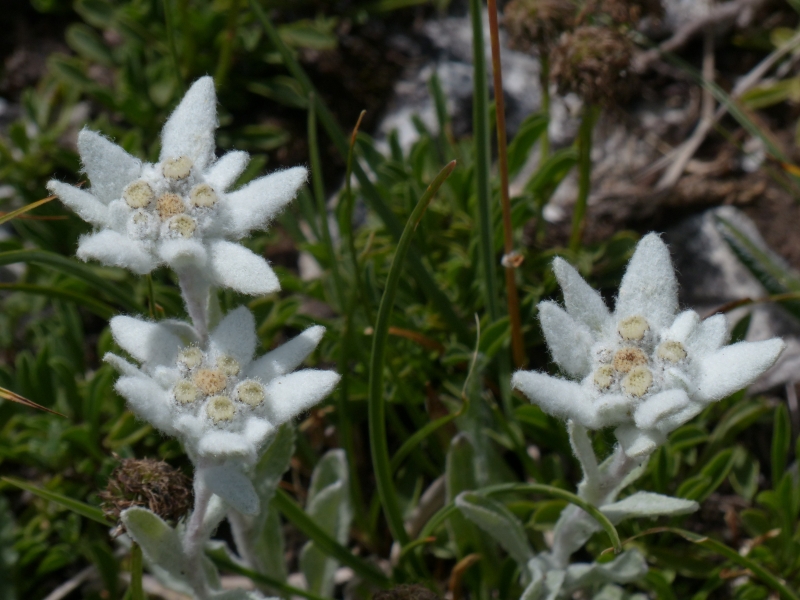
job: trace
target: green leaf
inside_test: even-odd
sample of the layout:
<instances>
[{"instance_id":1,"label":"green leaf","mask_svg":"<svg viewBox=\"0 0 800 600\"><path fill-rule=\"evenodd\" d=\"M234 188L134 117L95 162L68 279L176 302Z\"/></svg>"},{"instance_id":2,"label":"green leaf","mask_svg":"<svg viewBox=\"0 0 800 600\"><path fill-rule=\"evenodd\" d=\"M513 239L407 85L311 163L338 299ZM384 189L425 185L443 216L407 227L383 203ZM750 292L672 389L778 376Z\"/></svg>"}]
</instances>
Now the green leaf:
<instances>
[{"instance_id":1,"label":"green leaf","mask_svg":"<svg viewBox=\"0 0 800 600\"><path fill-rule=\"evenodd\" d=\"M676 495L680 497L695 500L701 502L717 489L727 477L734 465L734 449L730 448L721 451L710 461L704 466L699 474L684 481L678 488Z\"/></svg>"},{"instance_id":2,"label":"green leaf","mask_svg":"<svg viewBox=\"0 0 800 600\"><path fill-rule=\"evenodd\" d=\"M484 329L481 334L479 346L479 351L488 358L493 358L503 347L507 345L511 335L509 316L504 316Z\"/></svg>"},{"instance_id":3,"label":"green leaf","mask_svg":"<svg viewBox=\"0 0 800 600\"><path fill-rule=\"evenodd\" d=\"M181 541L176 531L150 510L140 507L133 507L125 510L121 513L121 520L125 527L127 532L140 546L149 564L162 568L171 576L180 581L185 582L187 578L187 567Z\"/></svg>"},{"instance_id":4,"label":"green leaf","mask_svg":"<svg viewBox=\"0 0 800 600\"><path fill-rule=\"evenodd\" d=\"M45 489L11 477L2 477L0 480L13 485L40 497L46 500L54 502L75 513L89 519L108 527L112 527L114 524L106 518L101 509L50 490Z\"/></svg>"},{"instance_id":5,"label":"green leaf","mask_svg":"<svg viewBox=\"0 0 800 600\"><path fill-rule=\"evenodd\" d=\"M609 518L615 525L625 519L664 516L677 516L692 513L700 508L697 502L667 496L650 492L640 491L619 501L600 507L601 512Z\"/></svg>"},{"instance_id":6,"label":"green leaf","mask_svg":"<svg viewBox=\"0 0 800 600\"><path fill-rule=\"evenodd\" d=\"M80 23L69 25L65 37L68 45L79 54L88 59L107 66L113 65L113 57L109 49L99 35L92 28Z\"/></svg>"},{"instance_id":7,"label":"green leaf","mask_svg":"<svg viewBox=\"0 0 800 600\"><path fill-rule=\"evenodd\" d=\"M791 425L789 415L787 408L784 404L779 404L775 410L772 439L771 456L771 465L772 485L775 489L785 473L788 462L791 443Z\"/></svg>"},{"instance_id":8,"label":"green leaf","mask_svg":"<svg viewBox=\"0 0 800 600\"><path fill-rule=\"evenodd\" d=\"M533 146L547 129L550 121L546 115L538 113L533 113L526 118L520 126L518 131L508 148L508 163L509 175L513 177L522 167L527 160Z\"/></svg>"},{"instance_id":9,"label":"green leaf","mask_svg":"<svg viewBox=\"0 0 800 600\"><path fill-rule=\"evenodd\" d=\"M119 286L95 273L92 268L76 260L64 257L58 254L42 250L16 250L5 252L0 252L0 265L5 265L17 263L30 263L44 265L82 280L113 299L127 310L134 312L143 312L143 308L131 299L131 294Z\"/></svg>"},{"instance_id":10,"label":"green leaf","mask_svg":"<svg viewBox=\"0 0 800 600\"><path fill-rule=\"evenodd\" d=\"M520 568L525 569L528 561L534 557L534 552L529 543L522 523L504 506L498 502L474 492L463 492L456 497L455 504L466 517L495 539L509 554L518 564Z\"/></svg>"},{"instance_id":11,"label":"green leaf","mask_svg":"<svg viewBox=\"0 0 800 600\"><path fill-rule=\"evenodd\" d=\"M341 544L346 544L353 513L349 497L348 465L344 450L339 449L329 451L320 461L314 469L309 490L306 512L319 526ZM303 547L300 556L300 567L305 576L309 591L322 596L331 596L334 588L334 576L339 562L330 558L311 541Z\"/></svg>"}]
</instances>

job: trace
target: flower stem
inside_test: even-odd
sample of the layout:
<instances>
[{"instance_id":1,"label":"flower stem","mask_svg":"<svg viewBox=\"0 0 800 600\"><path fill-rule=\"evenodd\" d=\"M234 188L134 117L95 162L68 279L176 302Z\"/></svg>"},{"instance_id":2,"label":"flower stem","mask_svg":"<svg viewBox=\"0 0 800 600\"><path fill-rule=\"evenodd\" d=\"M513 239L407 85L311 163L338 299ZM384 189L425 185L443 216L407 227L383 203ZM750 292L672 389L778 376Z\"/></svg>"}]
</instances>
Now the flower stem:
<instances>
[{"instance_id":1,"label":"flower stem","mask_svg":"<svg viewBox=\"0 0 800 600\"><path fill-rule=\"evenodd\" d=\"M510 207L506 125L499 37L499 30L496 0L488 0L488 5L496 111L496 123L498 143L498 159L501 182L500 186L504 236L504 253L509 259L514 251L513 233ZM511 329L512 357L517 368L523 367L526 361L525 356L518 293L515 275L516 265L510 260L506 260L504 266L508 308Z\"/></svg>"},{"instance_id":2,"label":"flower stem","mask_svg":"<svg viewBox=\"0 0 800 600\"><path fill-rule=\"evenodd\" d=\"M134 541L131 548L130 567L131 576L130 591L130 596L131 600L145 600L145 595L143 589L143 557L141 547Z\"/></svg>"},{"instance_id":3,"label":"flower stem","mask_svg":"<svg viewBox=\"0 0 800 600\"><path fill-rule=\"evenodd\" d=\"M209 588L203 565L204 548L206 540L206 531L204 527L205 516L208 508L212 493L198 475L200 465L196 465L194 488L194 509L188 522L183 540L183 550L187 565L187 576L199 600L206 600L209 596Z\"/></svg>"},{"instance_id":4,"label":"flower stem","mask_svg":"<svg viewBox=\"0 0 800 600\"><path fill-rule=\"evenodd\" d=\"M597 107L587 104L584 108L577 141L578 151L578 166L579 188L573 214L572 227L569 245L570 250L576 251L580 248L585 224L585 216L591 184L591 157L592 133L599 111Z\"/></svg>"},{"instance_id":5,"label":"flower stem","mask_svg":"<svg viewBox=\"0 0 800 600\"><path fill-rule=\"evenodd\" d=\"M195 267L187 267L176 271L178 276L179 284L186 308L200 339L200 344L205 346L208 336L209 302L210 286L208 282Z\"/></svg>"}]
</instances>

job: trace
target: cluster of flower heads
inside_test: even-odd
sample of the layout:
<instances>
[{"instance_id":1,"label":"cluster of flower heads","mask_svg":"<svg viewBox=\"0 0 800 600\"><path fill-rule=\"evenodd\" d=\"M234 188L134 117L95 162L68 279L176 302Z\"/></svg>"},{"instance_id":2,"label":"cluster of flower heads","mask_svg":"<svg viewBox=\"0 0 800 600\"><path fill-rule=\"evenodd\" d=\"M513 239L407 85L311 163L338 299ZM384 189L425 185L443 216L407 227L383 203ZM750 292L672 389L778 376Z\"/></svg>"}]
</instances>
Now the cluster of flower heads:
<instances>
[{"instance_id":1,"label":"cluster of flower heads","mask_svg":"<svg viewBox=\"0 0 800 600\"><path fill-rule=\"evenodd\" d=\"M207 345L201 346L193 329L178 321L151 322L120 315L111 320L112 333L118 345L142 364L138 367L117 355L107 354L105 359L123 374L115 388L124 396L135 413L165 433L179 438L195 462L214 462L234 458L245 464L252 464L257 457L259 448L276 427L316 404L332 391L339 379L336 372L310 369L293 372L314 349L322 337L325 328L318 326L312 327L278 348L254 360L253 356L257 343L254 318L246 308L241 307L229 313L211 333Z\"/></svg>"},{"instance_id":2,"label":"cluster of flower heads","mask_svg":"<svg viewBox=\"0 0 800 600\"><path fill-rule=\"evenodd\" d=\"M616 436L630 457L644 457L665 441L667 434L698 414L709 404L749 385L773 364L784 348L784 343L778 338L759 342L740 342L726 347L727 321L722 313L703 320L692 310L678 313L677 284L667 247L656 234L649 234L641 240L629 264L621 285L614 313L609 311L599 294L590 287L570 265L561 259L554 260L554 271L564 294L566 311L550 300L539 304L541 324L554 361L570 379L563 379L536 372L516 372L512 384L547 413L574 420L591 430L615 426Z\"/></svg>"},{"instance_id":3,"label":"cluster of flower heads","mask_svg":"<svg viewBox=\"0 0 800 600\"><path fill-rule=\"evenodd\" d=\"M143 163L97 133L83 130L77 144L91 187L87 190L52 180L47 187L85 220L98 229L80 240L77 256L144 274L163 264L205 282L205 286L194 284L191 291L206 296L209 288L226 287L247 294L266 294L280 289L277 278L264 258L234 242L255 229L262 229L295 195L308 176L305 167L290 168L255 180L236 191L229 191L246 167L248 154L234 150L215 160L216 96L212 79L205 76L194 83L163 127L161 156L157 164ZM304 370L292 373L320 341L325 328L312 327L281 347L257 359L253 358L257 343L254 317L243 306L229 313L208 336L203 322L195 327L180 321L151 322L121 315L111 320L111 331L119 346L139 362L138 366L115 354L104 357L123 374L115 386L134 412L166 434L180 438L193 461L199 465L220 464L232 459L245 466L254 462L263 443L275 428L325 398L340 379L334 371ZM185 298L189 307L198 300Z\"/></svg>"},{"instance_id":4,"label":"cluster of flower heads","mask_svg":"<svg viewBox=\"0 0 800 600\"><path fill-rule=\"evenodd\" d=\"M269 222L295 195L308 176L305 167L295 167L262 177L233 192L228 191L242 173L249 159L246 152L231 151L215 161L216 97L211 77L202 77L191 87L162 130L162 149L158 164L144 163L99 134L84 129L79 135L78 148L91 188L86 190L53 180L47 188L98 230L80 239L77 255L84 260L95 259L105 264L126 268L143 275L164 264L178 270L193 267L205 277L211 286L231 288L246 294L267 294L279 289L278 280L265 260L232 240L239 240L254 230L265 228Z\"/></svg>"}]
</instances>

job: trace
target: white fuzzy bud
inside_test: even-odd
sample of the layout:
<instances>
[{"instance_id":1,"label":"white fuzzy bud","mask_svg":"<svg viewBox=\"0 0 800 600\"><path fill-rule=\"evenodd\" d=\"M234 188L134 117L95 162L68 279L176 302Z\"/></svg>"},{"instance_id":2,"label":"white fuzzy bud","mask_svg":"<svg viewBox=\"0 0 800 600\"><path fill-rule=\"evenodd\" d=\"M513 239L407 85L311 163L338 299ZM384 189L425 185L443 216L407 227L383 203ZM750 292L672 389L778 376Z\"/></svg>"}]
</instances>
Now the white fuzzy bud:
<instances>
[{"instance_id":1,"label":"white fuzzy bud","mask_svg":"<svg viewBox=\"0 0 800 600\"><path fill-rule=\"evenodd\" d=\"M644 366L636 366L624 377L621 383L622 388L625 393L637 397L642 397L647 392L651 385L653 380L652 374L648 368Z\"/></svg>"},{"instance_id":2,"label":"white fuzzy bud","mask_svg":"<svg viewBox=\"0 0 800 600\"><path fill-rule=\"evenodd\" d=\"M197 346L191 346L182 350L179 354L177 359L179 363L185 366L189 369L199 367L203 360L203 353Z\"/></svg>"},{"instance_id":3,"label":"white fuzzy bud","mask_svg":"<svg viewBox=\"0 0 800 600\"><path fill-rule=\"evenodd\" d=\"M228 396L218 395L210 398L206 408L207 414L215 424L232 420L235 414L235 406Z\"/></svg>"},{"instance_id":4,"label":"white fuzzy bud","mask_svg":"<svg viewBox=\"0 0 800 600\"><path fill-rule=\"evenodd\" d=\"M218 196L212 187L206 183L195 186L189 193L190 202L193 206L205 208L209 208L215 205L218 200Z\"/></svg>"},{"instance_id":5,"label":"white fuzzy bud","mask_svg":"<svg viewBox=\"0 0 800 600\"><path fill-rule=\"evenodd\" d=\"M255 407L261 404L265 398L265 392L263 386L255 380L246 380L239 384L236 389L236 396L238 400L252 407Z\"/></svg>"},{"instance_id":6,"label":"white fuzzy bud","mask_svg":"<svg viewBox=\"0 0 800 600\"><path fill-rule=\"evenodd\" d=\"M649 325L645 318L639 315L634 315L624 319L619 323L618 330L622 338L629 341L637 341L642 340L645 334L649 330Z\"/></svg>"},{"instance_id":7,"label":"white fuzzy bud","mask_svg":"<svg viewBox=\"0 0 800 600\"><path fill-rule=\"evenodd\" d=\"M169 229L178 233L185 238L191 237L196 229L197 225L195 220L188 216L182 214L176 216L169 221Z\"/></svg>"},{"instance_id":8,"label":"white fuzzy bud","mask_svg":"<svg viewBox=\"0 0 800 600\"><path fill-rule=\"evenodd\" d=\"M231 356L225 355L218 358L216 362L217 366L225 375L232 376L238 375L240 371L240 366L237 360Z\"/></svg>"},{"instance_id":9,"label":"white fuzzy bud","mask_svg":"<svg viewBox=\"0 0 800 600\"><path fill-rule=\"evenodd\" d=\"M190 174L193 163L189 157L183 156L175 158L169 158L163 161L162 168L162 172L165 178L180 180L187 178Z\"/></svg>"},{"instance_id":10,"label":"white fuzzy bud","mask_svg":"<svg viewBox=\"0 0 800 600\"><path fill-rule=\"evenodd\" d=\"M614 369L609 365L601 365L595 372L593 378L594 383L602 390L610 387L613 381L614 375Z\"/></svg>"},{"instance_id":11,"label":"white fuzzy bud","mask_svg":"<svg viewBox=\"0 0 800 600\"><path fill-rule=\"evenodd\" d=\"M187 380L181 380L174 386L173 391L174 396L177 402L181 404L188 404L197 400L200 395L200 391L196 385Z\"/></svg>"},{"instance_id":12,"label":"white fuzzy bud","mask_svg":"<svg viewBox=\"0 0 800 600\"><path fill-rule=\"evenodd\" d=\"M141 180L137 180L126 186L121 195L129 207L134 208L143 208L149 205L153 200L155 196L153 190L147 182Z\"/></svg>"},{"instance_id":13,"label":"white fuzzy bud","mask_svg":"<svg viewBox=\"0 0 800 600\"><path fill-rule=\"evenodd\" d=\"M659 346L657 350L657 356L662 359L673 363L677 363L686 358L687 354L685 347L679 341L666 341Z\"/></svg>"}]
</instances>

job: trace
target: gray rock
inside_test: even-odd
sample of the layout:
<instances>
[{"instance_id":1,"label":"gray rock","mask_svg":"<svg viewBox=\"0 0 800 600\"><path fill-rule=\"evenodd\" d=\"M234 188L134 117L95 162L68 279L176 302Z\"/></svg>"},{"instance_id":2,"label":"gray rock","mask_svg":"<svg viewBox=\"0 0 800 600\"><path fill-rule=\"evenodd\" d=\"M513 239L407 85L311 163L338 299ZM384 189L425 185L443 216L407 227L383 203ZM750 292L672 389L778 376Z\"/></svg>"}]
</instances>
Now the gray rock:
<instances>
[{"instance_id":1,"label":"gray rock","mask_svg":"<svg viewBox=\"0 0 800 600\"><path fill-rule=\"evenodd\" d=\"M759 299L768 295L766 290L739 260L722 237L715 223L715 216L722 217L742 231L777 263L791 272L792 268L767 246L753 222L738 209L724 205L690 218L665 233L664 238L669 245L679 278L681 305L695 309L702 317L708 316L727 303L746 298ZM752 318L746 339L752 342L781 336L788 346L775 365L752 387L751 391L764 391L800 380L800 322L777 304L765 303L736 309L728 314L730 324L734 324L749 312Z\"/></svg>"}]
</instances>

